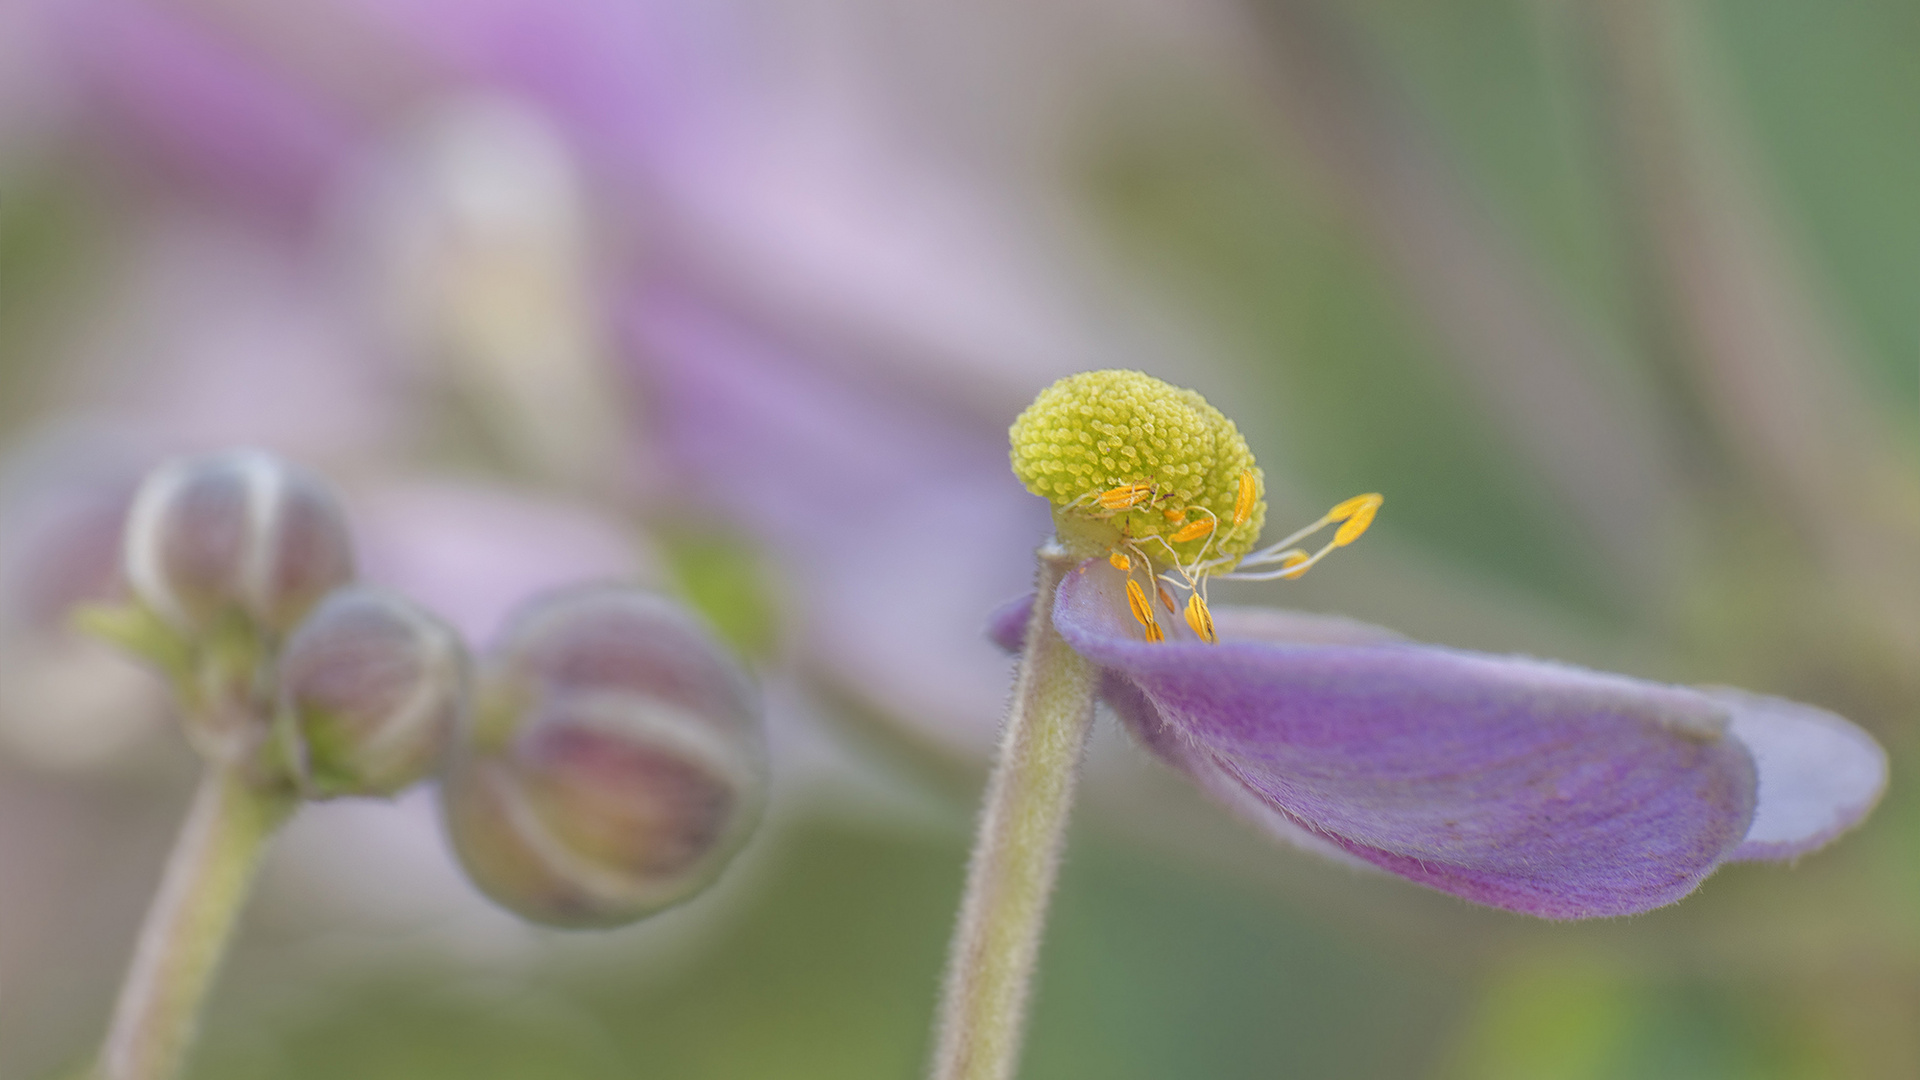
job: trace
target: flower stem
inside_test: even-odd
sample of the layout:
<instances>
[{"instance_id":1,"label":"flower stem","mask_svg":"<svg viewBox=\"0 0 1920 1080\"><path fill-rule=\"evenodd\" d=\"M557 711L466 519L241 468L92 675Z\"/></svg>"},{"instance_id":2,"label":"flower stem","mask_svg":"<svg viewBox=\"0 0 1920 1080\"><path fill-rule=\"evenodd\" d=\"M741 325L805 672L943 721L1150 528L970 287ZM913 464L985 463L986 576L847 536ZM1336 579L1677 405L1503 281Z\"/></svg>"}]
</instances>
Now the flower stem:
<instances>
[{"instance_id":1,"label":"flower stem","mask_svg":"<svg viewBox=\"0 0 1920 1080\"><path fill-rule=\"evenodd\" d=\"M195 1031L202 1006L245 899L267 840L297 804L290 794L260 789L231 766L211 765L201 782L143 927L95 1072L99 1080L168 1080L176 1074Z\"/></svg>"},{"instance_id":2,"label":"flower stem","mask_svg":"<svg viewBox=\"0 0 1920 1080\"><path fill-rule=\"evenodd\" d=\"M1011 707L980 821L958 924L951 945L932 1073L934 1080L1008 1080L1016 1069L1030 983L1065 832L1078 766L1090 731L1097 671L1069 648L1052 625L1051 612L1058 584L1077 562L1054 544L1039 551L1038 585Z\"/></svg>"}]
</instances>

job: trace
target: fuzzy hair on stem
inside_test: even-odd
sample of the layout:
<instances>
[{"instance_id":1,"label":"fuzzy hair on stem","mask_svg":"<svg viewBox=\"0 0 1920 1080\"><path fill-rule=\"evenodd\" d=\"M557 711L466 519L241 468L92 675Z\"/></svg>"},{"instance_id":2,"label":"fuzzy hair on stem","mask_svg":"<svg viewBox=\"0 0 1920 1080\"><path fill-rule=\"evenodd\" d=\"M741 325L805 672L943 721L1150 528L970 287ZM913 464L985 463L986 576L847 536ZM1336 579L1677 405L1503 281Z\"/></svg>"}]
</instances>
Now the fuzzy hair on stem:
<instances>
[{"instance_id":1,"label":"fuzzy hair on stem","mask_svg":"<svg viewBox=\"0 0 1920 1080\"><path fill-rule=\"evenodd\" d=\"M936 1080L1009 1080L1017 1067L1029 991L1048 904L1056 876L1078 770L1091 727L1097 670L1067 646L1051 624L1051 598L1078 561L1055 543L1039 551L1038 591L1047 601L1035 605L995 768L989 783L949 958L931 1075Z\"/></svg>"}]
</instances>

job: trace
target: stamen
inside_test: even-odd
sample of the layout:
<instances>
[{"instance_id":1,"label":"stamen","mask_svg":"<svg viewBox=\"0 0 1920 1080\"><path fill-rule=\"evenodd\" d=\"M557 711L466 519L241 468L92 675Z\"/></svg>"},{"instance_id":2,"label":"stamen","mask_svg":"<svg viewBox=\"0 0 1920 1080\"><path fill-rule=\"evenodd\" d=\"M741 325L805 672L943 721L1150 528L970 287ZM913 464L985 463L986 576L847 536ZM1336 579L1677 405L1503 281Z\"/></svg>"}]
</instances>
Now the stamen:
<instances>
[{"instance_id":1,"label":"stamen","mask_svg":"<svg viewBox=\"0 0 1920 1080\"><path fill-rule=\"evenodd\" d=\"M1176 572L1180 573L1183 577L1187 576L1187 570L1181 566L1178 560L1178 553L1173 547L1168 536L1154 535L1144 538L1158 543L1167 553L1167 560Z\"/></svg>"},{"instance_id":2,"label":"stamen","mask_svg":"<svg viewBox=\"0 0 1920 1080\"><path fill-rule=\"evenodd\" d=\"M1383 501L1383 496L1377 493L1368 493L1349 498L1328 511L1325 518L1329 522L1342 521L1358 513L1363 509L1377 510Z\"/></svg>"},{"instance_id":3,"label":"stamen","mask_svg":"<svg viewBox=\"0 0 1920 1080\"><path fill-rule=\"evenodd\" d=\"M1270 564L1283 558L1288 551L1293 550L1295 545L1331 523L1331 518L1323 518L1245 557L1239 565L1246 567Z\"/></svg>"},{"instance_id":4,"label":"stamen","mask_svg":"<svg viewBox=\"0 0 1920 1080\"><path fill-rule=\"evenodd\" d=\"M1159 625L1144 591L1136 580L1129 578L1126 583L1126 587L1130 608L1134 618L1144 627L1146 638L1149 642L1158 642L1164 640L1164 634Z\"/></svg>"},{"instance_id":5,"label":"stamen","mask_svg":"<svg viewBox=\"0 0 1920 1080\"><path fill-rule=\"evenodd\" d=\"M1334 549L1335 545L1329 543L1311 556L1298 549L1280 554L1267 562L1280 562L1280 569L1249 573L1238 571L1220 576L1228 580L1245 581L1265 581L1279 579L1297 579L1322 558Z\"/></svg>"},{"instance_id":6,"label":"stamen","mask_svg":"<svg viewBox=\"0 0 1920 1080\"><path fill-rule=\"evenodd\" d=\"M1310 556L1299 549L1280 550L1277 544L1254 554L1239 564L1244 568L1278 564L1278 569L1248 572L1244 569L1218 576L1231 580L1248 581L1264 581L1278 578L1297 579L1328 554L1358 538L1372 522L1383 499L1378 494L1356 497L1336 507L1319 523L1287 539L1286 543L1313 532L1334 520L1336 515L1345 515L1345 521L1332 539Z\"/></svg>"},{"instance_id":7,"label":"stamen","mask_svg":"<svg viewBox=\"0 0 1920 1080\"><path fill-rule=\"evenodd\" d=\"M1215 576L1227 580L1248 582L1267 581L1279 579L1293 579L1299 577L1314 560L1303 558L1302 562L1291 565L1283 569L1266 570L1255 572L1236 571Z\"/></svg>"},{"instance_id":8,"label":"stamen","mask_svg":"<svg viewBox=\"0 0 1920 1080\"><path fill-rule=\"evenodd\" d=\"M1203 518L1193 522L1176 531L1170 538L1174 543L1181 543L1198 539L1211 533L1215 527L1215 521L1211 518Z\"/></svg>"},{"instance_id":9,"label":"stamen","mask_svg":"<svg viewBox=\"0 0 1920 1080\"><path fill-rule=\"evenodd\" d=\"M1152 484L1135 483L1118 486L1100 494L1096 500L1102 508L1111 511L1121 511L1134 508L1150 500L1155 492Z\"/></svg>"},{"instance_id":10,"label":"stamen","mask_svg":"<svg viewBox=\"0 0 1920 1080\"><path fill-rule=\"evenodd\" d=\"M1209 644L1218 644L1210 609L1204 598L1197 592L1191 595L1185 610L1185 619L1196 635Z\"/></svg>"},{"instance_id":11,"label":"stamen","mask_svg":"<svg viewBox=\"0 0 1920 1080\"><path fill-rule=\"evenodd\" d=\"M1360 494L1340 502L1308 526L1267 546L1256 539L1266 514L1262 475L1236 426L1198 396L1138 372L1111 370L1068 376L1042 391L1009 429L1011 465L1028 490L1052 503L1058 540L1077 558L1104 557L1126 577L1130 608L1151 642L1164 639L1153 602L1166 606L1168 618L1181 609L1174 598L1185 597L1184 615L1200 637L1213 641L1213 624L1205 588L1212 578L1255 581L1298 578L1334 550L1352 544L1370 528L1384 500L1379 493ZM1310 536L1332 532L1307 548Z\"/></svg>"},{"instance_id":12,"label":"stamen","mask_svg":"<svg viewBox=\"0 0 1920 1080\"><path fill-rule=\"evenodd\" d=\"M1240 564L1243 569L1267 565L1284 560L1294 544L1333 523L1343 523L1328 548L1344 546L1356 539L1368 529L1383 501L1383 497L1375 492L1350 498L1337 505L1316 522L1244 558Z\"/></svg>"},{"instance_id":13,"label":"stamen","mask_svg":"<svg viewBox=\"0 0 1920 1080\"><path fill-rule=\"evenodd\" d=\"M1333 520L1345 519L1333 538L1333 547L1345 546L1357 539L1368 529L1383 501L1383 497L1375 492L1347 500L1329 512L1328 517Z\"/></svg>"}]
</instances>

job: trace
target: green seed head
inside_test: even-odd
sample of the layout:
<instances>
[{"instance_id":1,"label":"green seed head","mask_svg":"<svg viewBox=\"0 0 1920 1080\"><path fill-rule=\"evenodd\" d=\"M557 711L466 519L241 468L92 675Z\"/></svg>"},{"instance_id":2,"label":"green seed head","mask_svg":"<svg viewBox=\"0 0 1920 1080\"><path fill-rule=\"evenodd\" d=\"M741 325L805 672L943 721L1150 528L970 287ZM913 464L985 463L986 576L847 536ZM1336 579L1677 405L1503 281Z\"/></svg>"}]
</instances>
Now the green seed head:
<instances>
[{"instance_id":1,"label":"green seed head","mask_svg":"<svg viewBox=\"0 0 1920 1080\"><path fill-rule=\"evenodd\" d=\"M1167 559L1169 547L1182 565L1223 555L1229 560L1213 569L1223 572L1250 550L1262 527L1265 511L1261 471L1234 424L1197 394L1135 371L1105 370L1073 375L1051 384L1016 420L1010 429L1012 469L1030 491L1052 502L1059 540L1074 554L1091 557L1126 547L1129 539L1154 560ZM1211 537L1205 533L1204 521L1214 523Z\"/></svg>"}]
</instances>

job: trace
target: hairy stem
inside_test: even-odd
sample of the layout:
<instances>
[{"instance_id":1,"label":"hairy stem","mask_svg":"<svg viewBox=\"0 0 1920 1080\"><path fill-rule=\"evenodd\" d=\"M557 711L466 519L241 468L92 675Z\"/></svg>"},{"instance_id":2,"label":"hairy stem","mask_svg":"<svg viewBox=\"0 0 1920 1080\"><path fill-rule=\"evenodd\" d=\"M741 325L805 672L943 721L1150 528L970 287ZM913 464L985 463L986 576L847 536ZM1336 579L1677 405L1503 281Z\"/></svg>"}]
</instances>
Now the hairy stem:
<instances>
[{"instance_id":1,"label":"hairy stem","mask_svg":"<svg viewBox=\"0 0 1920 1080\"><path fill-rule=\"evenodd\" d=\"M934 1080L1007 1080L1017 1066L1030 983L1065 832L1077 772L1091 724L1097 670L1068 647L1053 626L1051 614L1057 585L1078 561L1051 544L1039 552L1038 586L1012 702L980 821L957 928L951 945L932 1073Z\"/></svg>"},{"instance_id":2,"label":"hairy stem","mask_svg":"<svg viewBox=\"0 0 1920 1080\"><path fill-rule=\"evenodd\" d=\"M170 1080L177 1072L196 1029L199 1013L247 895L266 841L296 805L291 795L259 790L233 768L210 765L185 821L141 933L100 1056L96 1076L101 1080Z\"/></svg>"}]
</instances>

